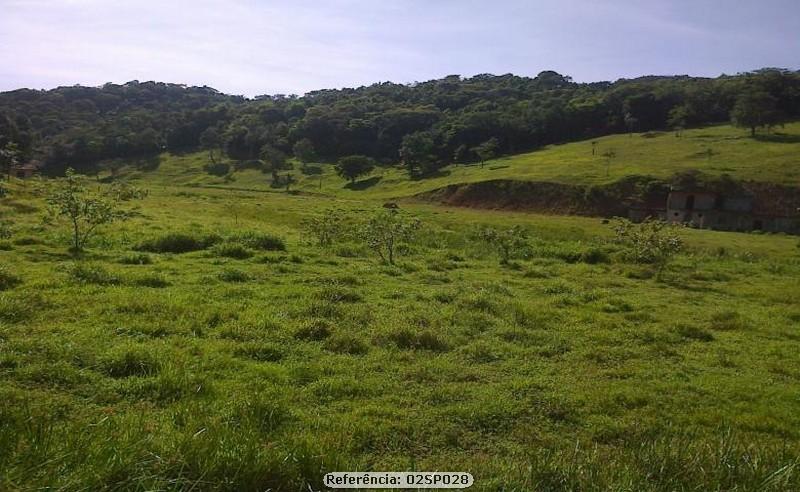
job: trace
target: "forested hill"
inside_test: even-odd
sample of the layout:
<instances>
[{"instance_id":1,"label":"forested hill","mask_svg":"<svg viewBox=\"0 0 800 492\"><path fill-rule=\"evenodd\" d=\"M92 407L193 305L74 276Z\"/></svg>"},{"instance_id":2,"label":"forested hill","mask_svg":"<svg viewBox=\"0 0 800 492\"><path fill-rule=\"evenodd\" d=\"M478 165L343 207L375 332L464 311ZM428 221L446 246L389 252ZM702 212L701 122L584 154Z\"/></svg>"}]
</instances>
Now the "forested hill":
<instances>
[{"instance_id":1,"label":"forested hill","mask_svg":"<svg viewBox=\"0 0 800 492\"><path fill-rule=\"evenodd\" d=\"M413 173L426 174L445 164L474 161L487 155L516 153L535 149L544 145L623 132L681 128L733 120L742 127L756 129L800 117L800 73L778 69L765 69L754 72L712 79L683 76L624 79L615 82L579 83L549 70L533 78L510 75L478 75L467 79L456 75L411 85L384 83L352 89L314 91L303 96L261 96L251 99L223 94L211 88L135 81L121 85L109 84L95 88L75 86L43 91L23 89L0 94L0 148L13 141L19 149L18 159L41 159L47 172L56 175L69 166L87 171L104 160L121 157L141 157L165 151L178 152L202 149L221 149L229 159L240 161L261 159L282 162L269 156L292 153L304 159L331 161L347 155L366 155L387 163L402 159Z\"/></svg>"}]
</instances>

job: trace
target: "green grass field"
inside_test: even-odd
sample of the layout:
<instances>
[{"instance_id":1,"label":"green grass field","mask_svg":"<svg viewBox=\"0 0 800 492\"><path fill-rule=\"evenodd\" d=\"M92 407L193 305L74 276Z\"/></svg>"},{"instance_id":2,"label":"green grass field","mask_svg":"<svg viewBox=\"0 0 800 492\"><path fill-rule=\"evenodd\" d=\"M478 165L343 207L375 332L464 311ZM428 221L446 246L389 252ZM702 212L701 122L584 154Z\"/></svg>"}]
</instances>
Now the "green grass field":
<instances>
[{"instance_id":1,"label":"green grass field","mask_svg":"<svg viewBox=\"0 0 800 492\"><path fill-rule=\"evenodd\" d=\"M346 210L355 222L377 210L385 198L406 196L447 183L499 178L561 180L600 183L633 173L665 176L689 167L787 183L797 180L797 143L755 142L726 126L652 138L617 136L600 139L600 151L614 145L619 153L608 178L586 143L569 144L475 166L452 167L448 176L410 183L392 168L373 187L348 190L326 165L322 177L304 177L298 186L304 194L266 193L268 175L247 170L228 183L202 173L203 155L163 156L159 170L123 172L150 191L138 219L108 227L80 259L67 254L68 230L39 224L43 204L31 185L16 182L1 203L2 219L14 221L13 237L0 243L0 407L0 490L319 490L326 471L444 470L472 472L478 491L581 490L799 490L800 486L800 254L797 237L684 230L687 248L659 279L648 266L626 262L600 219L458 209L408 202L401 207L423 220L419 238L404 249L396 266L384 265L361 243L351 238L320 248L302 227L302 220L333 206ZM134 251L138 243L176 231L195 236L255 231L284 238L286 251L215 246L182 254ZM494 251L474 237L482 225L526 227L531 246L508 266L501 266ZM719 153L710 160L694 156L706 144ZM786 126L786 134L800 134L800 124Z\"/></svg>"}]
</instances>

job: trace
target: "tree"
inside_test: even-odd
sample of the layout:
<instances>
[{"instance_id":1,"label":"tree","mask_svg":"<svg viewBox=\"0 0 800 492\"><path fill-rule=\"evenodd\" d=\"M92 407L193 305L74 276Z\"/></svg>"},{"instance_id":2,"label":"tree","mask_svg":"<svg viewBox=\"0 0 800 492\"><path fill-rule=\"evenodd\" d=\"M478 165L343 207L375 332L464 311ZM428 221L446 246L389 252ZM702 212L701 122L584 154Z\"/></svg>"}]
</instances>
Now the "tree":
<instances>
[{"instance_id":1,"label":"tree","mask_svg":"<svg viewBox=\"0 0 800 492\"><path fill-rule=\"evenodd\" d=\"M335 241L337 237L343 234L345 227L345 218L342 210L332 209L327 209L320 215L314 216L304 221L303 224L308 232L316 238L319 246L330 246Z\"/></svg>"},{"instance_id":2,"label":"tree","mask_svg":"<svg viewBox=\"0 0 800 492\"><path fill-rule=\"evenodd\" d=\"M499 145L499 141L494 136L488 140L473 148L472 151L477 154L480 159L482 168L484 167L485 161L492 159L496 156L497 150Z\"/></svg>"},{"instance_id":3,"label":"tree","mask_svg":"<svg viewBox=\"0 0 800 492\"><path fill-rule=\"evenodd\" d=\"M428 174L438 169L438 163L434 154L434 140L432 136L429 132L414 132L403 137L399 153L403 163L411 176L418 176Z\"/></svg>"},{"instance_id":4,"label":"tree","mask_svg":"<svg viewBox=\"0 0 800 492\"><path fill-rule=\"evenodd\" d=\"M652 264L656 266L659 277L668 264L683 248L683 240L677 232L679 226L656 220L647 220L639 224L635 224L625 219L618 219L613 227L616 242L625 248L624 255L630 261L638 263Z\"/></svg>"},{"instance_id":5,"label":"tree","mask_svg":"<svg viewBox=\"0 0 800 492\"><path fill-rule=\"evenodd\" d=\"M285 153L266 143L260 150L260 156L265 165L265 170L271 173L273 186L279 186L280 180L278 173L278 171L287 168L287 157Z\"/></svg>"},{"instance_id":6,"label":"tree","mask_svg":"<svg viewBox=\"0 0 800 492\"><path fill-rule=\"evenodd\" d=\"M402 243L410 242L414 237L421 224L419 219L404 214L396 209L385 209L379 211L372 216L362 229L361 236L369 248L376 252L383 261L393 265L397 246Z\"/></svg>"},{"instance_id":7,"label":"tree","mask_svg":"<svg viewBox=\"0 0 800 492\"><path fill-rule=\"evenodd\" d=\"M296 158L300 161L304 169L307 164L312 162L315 158L315 151L312 143L309 139L306 138L296 141L293 148L293 153Z\"/></svg>"},{"instance_id":8,"label":"tree","mask_svg":"<svg viewBox=\"0 0 800 492\"><path fill-rule=\"evenodd\" d=\"M287 173L284 178L284 184L286 188L286 190L287 194L290 190L290 186L295 183L295 179L293 174L291 173Z\"/></svg>"},{"instance_id":9,"label":"tree","mask_svg":"<svg viewBox=\"0 0 800 492\"><path fill-rule=\"evenodd\" d=\"M371 172L375 166L374 160L368 157L361 155L351 155L340 159L337 163L335 168L338 175L343 178L350 180L351 184L355 184L355 179Z\"/></svg>"},{"instance_id":10,"label":"tree","mask_svg":"<svg viewBox=\"0 0 800 492\"><path fill-rule=\"evenodd\" d=\"M528 245L526 230L520 226L515 226L511 228L502 230L489 227L481 231L480 236L482 240L496 248L501 258L500 263L504 265L508 264L510 259L523 248Z\"/></svg>"},{"instance_id":11,"label":"tree","mask_svg":"<svg viewBox=\"0 0 800 492\"><path fill-rule=\"evenodd\" d=\"M616 151L614 149L610 149L605 152L601 155L606 159L606 176L609 176L610 168L611 161L617 157Z\"/></svg>"},{"instance_id":12,"label":"tree","mask_svg":"<svg viewBox=\"0 0 800 492\"><path fill-rule=\"evenodd\" d=\"M749 128L751 132L751 136L755 136L757 128L779 124L783 120L777 105L777 99L768 93L763 91L748 91L741 94L737 99L731 112L731 119L736 126L743 128Z\"/></svg>"},{"instance_id":13,"label":"tree","mask_svg":"<svg viewBox=\"0 0 800 492\"><path fill-rule=\"evenodd\" d=\"M20 155L18 145L14 142L8 141L0 151L0 165L7 176L7 180L10 181L13 168L18 164Z\"/></svg>"},{"instance_id":14,"label":"tree","mask_svg":"<svg viewBox=\"0 0 800 492\"><path fill-rule=\"evenodd\" d=\"M689 111L687 105L679 105L671 109L669 113L667 124L675 131L676 137L681 137L684 129L686 128L689 116Z\"/></svg>"},{"instance_id":15,"label":"tree","mask_svg":"<svg viewBox=\"0 0 800 492\"><path fill-rule=\"evenodd\" d=\"M212 164L217 164L214 152L220 148L222 144L222 137L218 129L214 127L208 127L200 136L199 140L200 146L208 151L209 158Z\"/></svg>"},{"instance_id":16,"label":"tree","mask_svg":"<svg viewBox=\"0 0 800 492\"><path fill-rule=\"evenodd\" d=\"M63 217L69 223L72 237L72 252L81 252L87 243L97 231L98 227L118 221L128 220L135 215L135 210L123 207L127 202L144 198L147 192L123 183L117 183L97 189L91 189L86 184L86 177L76 173L70 167L66 172L66 177L54 181L46 191L47 214L46 218L49 223Z\"/></svg>"},{"instance_id":17,"label":"tree","mask_svg":"<svg viewBox=\"0 0 800 492\"><path fill-rule=\"evenodd\" d=\"M627 112L624 116L624 122L630 136L631 136L635 128L638 123L638 119L631 114L632 113Z\"/></svg>"}]
</instances>

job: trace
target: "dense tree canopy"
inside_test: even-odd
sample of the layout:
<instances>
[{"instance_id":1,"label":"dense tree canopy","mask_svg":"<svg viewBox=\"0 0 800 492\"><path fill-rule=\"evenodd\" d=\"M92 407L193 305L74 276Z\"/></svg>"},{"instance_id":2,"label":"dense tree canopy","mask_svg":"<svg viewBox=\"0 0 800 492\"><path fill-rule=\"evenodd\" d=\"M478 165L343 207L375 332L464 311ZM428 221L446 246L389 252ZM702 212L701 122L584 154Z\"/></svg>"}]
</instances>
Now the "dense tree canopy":
<instances>
[{"instance_id":1,"label":"dense tree canopy","mask_svg":"<svg viewBox=\"0 0 800 492\"><path fill-rule=\"evenodd\" d=\"M47 173L60 174L68 167L90 172L99 162L112 158L149 156L164 151L179 152L207 149L213 159L215 146L234 162L259 160L265 147L301 158L332 162L349 155L365 155L383 163L405 162L413 172L423 174L451 162L473 162L481 159L476 150L491 141L497 154L523 152L548 144L621 132L679 128L734 120L745 127L772 125L784 119L800 117L800 73L779 69L765 69L755 72L712 79L683 76L622 79L615 82L579 83L552 71L542 72L536 78L482 74L467 79L456 75L409 85L380 83L365 87L315 91L302 96L260 96L252 99L222 94L211 88L135 81L121 85L107 84L101 87L64 87L47 91L22 89L0 94L0 147L11 141L17 145L21 159L38 158L45 164Z\"/></svg>"}]
</instances>

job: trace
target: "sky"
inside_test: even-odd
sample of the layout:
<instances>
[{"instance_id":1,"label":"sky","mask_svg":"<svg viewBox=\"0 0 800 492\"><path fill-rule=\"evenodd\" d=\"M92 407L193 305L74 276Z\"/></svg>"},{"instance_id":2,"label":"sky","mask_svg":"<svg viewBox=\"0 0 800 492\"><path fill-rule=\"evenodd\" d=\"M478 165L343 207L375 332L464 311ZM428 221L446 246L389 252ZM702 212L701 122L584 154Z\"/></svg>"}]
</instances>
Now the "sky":
<instances>
[{"instance_id":1,"label":"sky","mask_svg":"<svg viewBox=\"0 0 800 492\"><path fill-rule=\"evenodd\" d=\"M716 76L767 67L800 69L800 0L290 0L188 0L0 0L0 91L24 87L40 89L75 84L98 86L107 82L122 83L131 80L151 80L213 87L226 93L253 96L263 94L302 94L315 89L353 87L385 81L411 83L456 74L464 76L486 73L534 76L542 70L555 70L582 83L647 75L686 74L698 76Z\"/></svg>"}]
</instances>

